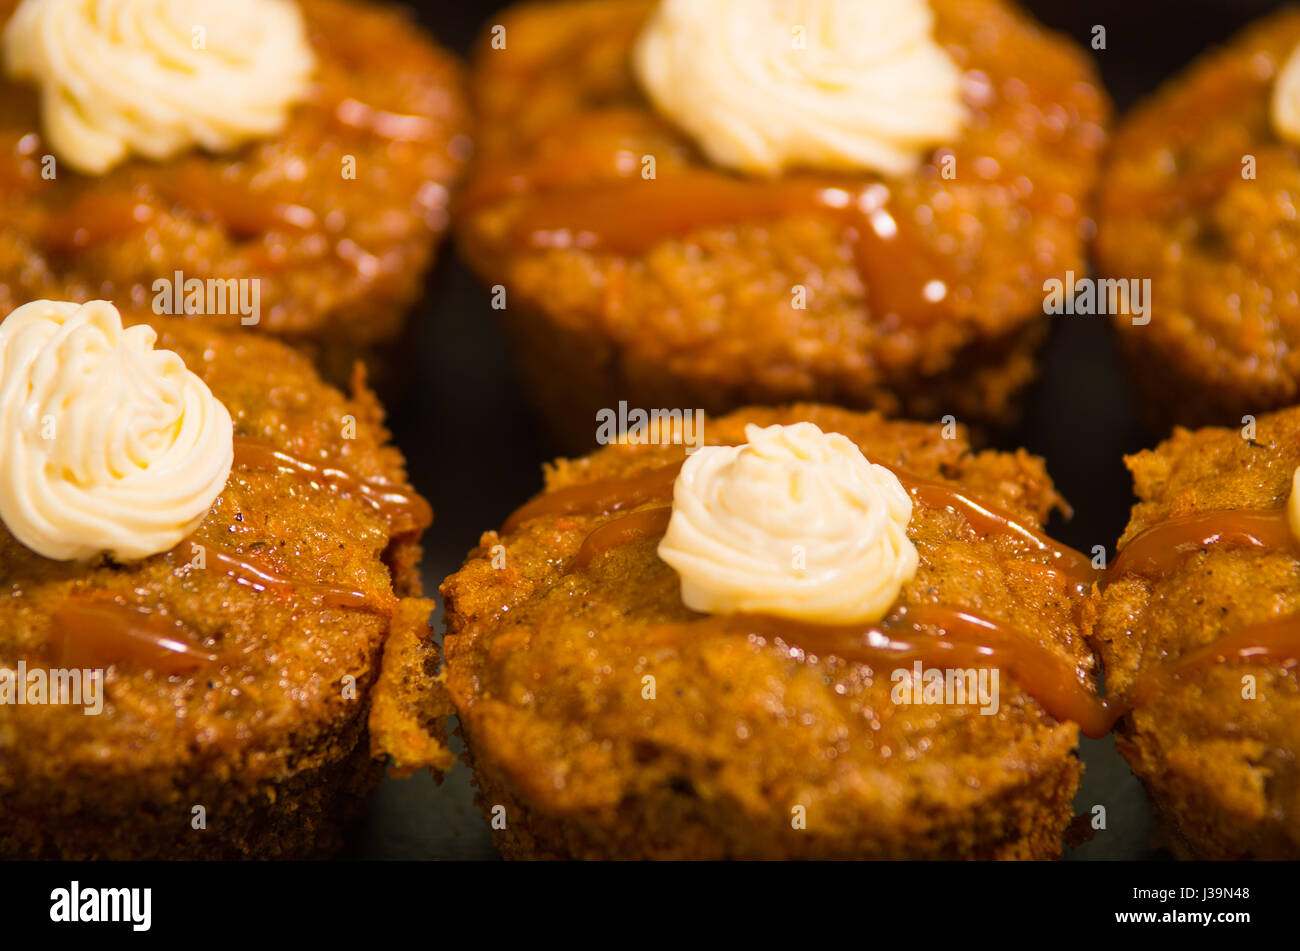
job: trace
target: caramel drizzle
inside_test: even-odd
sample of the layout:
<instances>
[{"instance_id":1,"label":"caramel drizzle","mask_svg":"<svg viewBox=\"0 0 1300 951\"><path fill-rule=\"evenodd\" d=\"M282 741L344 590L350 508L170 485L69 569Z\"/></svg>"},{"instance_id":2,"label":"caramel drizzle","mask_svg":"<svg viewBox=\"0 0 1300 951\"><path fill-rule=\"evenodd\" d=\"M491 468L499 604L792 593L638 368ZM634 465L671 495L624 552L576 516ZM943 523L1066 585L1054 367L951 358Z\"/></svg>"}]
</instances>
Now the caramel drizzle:
<instances>
[{"instance_id":1,"label":"caramel drizzle","mask_svg":"<svg viewBox=\"0 0 1300 951\"><path fill-rule=\"evenodd\" d=\"M346 95L338 103L334 110L334 116L341 125L354 129L372 133L384 139L394 142L431 142L440 125L430 117L396 112L382 109Z\"/></svg>"},{"instance_id":2,"label":"caramel drizzle","mask_svg":"<svg viewBox=\"0 0 1300 951\"><path fill-rule=\"evenodd\" d=\"M1126 696L1103 697L1093 693L1061 655L1008 626L970 612L941 606L904 606L878 626L819 625L779 618L736 615L724 621L724 632L780 641L802 652L870 665L905 665L917 660L928 666L1002 668L1056 719L1075 722L1086 736L1098 738L1110 732L1120 717L1188 676L1215 664L1268 659L1293 667L1300 662L1300 614L1250 625L1141 676ZM1243 510L1195 514L1171 519L1140 534L1129 543L1107 573L1112 578L1129 571L1152 575L1167 575L1187 555L1206 546L1225 544L1252 548L1297 550L1283 510ZM1037 529L962 488L892 470L918 502L962 514L978 534L1009 534L1051 555L1056 568L1082 585L1102 578L1085 554L1057 543ZM503 530L512 531L531 518L560 515L604 515L645 503L670 500L680 463L652 469L628 478L599 480L543 494L512 513ZM585 570L597 558L619 546L662 535L672 514L670 504L643 509L603 524L587 535L567 570ZM661 626L650 637L678 644L694 627L688 623Z\"/></svg>"},{"instance_id":3,"label":"caramel drizzle","mask_svg":"<svg viewBox=\"0 0 1300 951\"><path fill-rule=\"evenodd\" d=\"M1295 667L1300 661L1300 615L1290 615L1248 625L1182 655L1170 665L1160 668L1140 679L1131 694L1132 700L1125 708L1124 713L1137 703L1148 701L1180 684L1185 675L1202 671L1218 664L1272 660L1284 667Z\"/></svg>"},{"instance_id":4,"label":"caramel drizzle","mask_svg":"<svg viewBox=\"0 0 1300 951\"><path fill-rule=\"evenodd\" d=\"M933 509L947 509L962 515L975 531L982 536L1007 535L1029 544L1053 559L1050 566L1073 580L1075 584L1085 586L1101 578L1087 555L1056 541L1042 531L1027 524L1005 510L978 495L958 486L923 478L887 465L914 498Z\"/></svg>"},{"instance_id":5,"label":"caramel drizzle","mask_svg":"<svg viewBox=\"0 0 1300 951\"><path fill-rule=\"evenodd\" d=\"M125 664L169 675L188 674L205 667L231 662L229 657L191 646L192 637L185 625L101 594L74 596L60 603L51 613L51 639L56 659L66 665L91 668ZM288 600L306 595L316 600L321 606L358 610L381 615L391 613L395 600L391 595L365 592L339 585L285 577L248 555L239 555L210 546L204 546L205 570L216 570L232 578L238 584ZM170 553L183 561L178 570L194 570L183 551L190 543L183 543Z\"/></svg>"},{"instance_id":6,"label":"caramel drizzle","mask_svg":"<svg viewBox=\"0 0 1300 951\"><path fill-rule=\"evenodd\" d=\"M303 594L313 597L323 606L352 609L379 614L391 613L394 599L389 595L373 594L336 584L282 576L264 563L247 554L236 554L205 545L205 570L216 569L238 583L260 593L268 593L287 599ZM185 563L182 568L192 568L183 550L188 543L183 543L171 552ZM191 540L188 544L202 544Z\"/></svg>"},{"instance_id":7,"label":"caramel drizzle","mask_svg":"<svg viewBox=\"0 0 1300 951\"><path fill-rule=\"evenodd\" d=\"M313 482L323 483L341 492L360 497L386 519L395 533L420 530L432 523L432 511L427 501L414 492L388 482L365 479L343 469L309 462L278 449L238 435L234 441L234 461L236 466L257 471L288 471Z\"/></svg>"},{"instance_id":8,"label":"caramel drizzle","mask_svg":"<svg viewBox=\"0 0 1300 951\"><path fill-rule=\"evenodd\" d=\"M1214 546L1230 546L1256 550L1300 553L1300 547L1289 527L1286 509L1208 511L1170 518L1139 533L1125 546L1110 568L1110 582L1128 573L1157 578L1170 575L1190 555ZM1215 664L1269 660L1293 667L1300 656L1300 615L1291 615L1247 625L1200 647L1188 651L1174 661L1140 676L1121 712L1125 712L1179 685L1186 675L1197 672Z\"/></svg>"},{"instance_id":9,"label":"caramel drizzle","mask_svg":"<svg viewBox=\"0 0 1300 951\"><path fill-rule=\"evenodd\" d=\"M853 242L855 264L868 293L871 310L880 318L903 319L924 327L948 317L953 309L951 290L956 282L945 259L934 253L913 224L888 208L889 189L882 184L843 183L794 178L775 182L741 180L712 170L677 172L649 182L638 178L595 184L581 190L562 190L533 195L513 223L510 237L514 246L525 249L576 248L637 255L665 239L680 238L710 228L769 222L811 214L839 222Z\"/></svg>"},{"instance_id":10,"label":"caramel drizzle","mask_svg":"<svg viewBox=\"0 0 1300 951\"><path fill-rule=\"evenodd\" d=\"M324 223L315 211L299 203L301 190L282 183L256 188L223 177L224 166L190 156L169 162L163 175L135 170L116 176L119 183L76 191L66 205L51 214L41 232L42 243L53 253L67 254L137 233L149 225L155 209L147 200L150 196L188 210L204 220L217 222L237 240L279 230L291 233L324 232ZM440 124L431 117L390 111L359 100L341 90L335 90L315 105L326 113L335 127L353 134L372 135L394 143L427 143L435 137ZM40 181L14 171L14 163L1 163L0 176L9 173L28 191ZM7 182L0 177L0 192Z\"/></svg>"},{"instance_id":11,"label":"caramel drizzle","mask_svg":"<svg viewBox=\"0 0 1300 951\"><path fill-rule=\"evenodd\" d=\"M576 555L569 564L568 570L572 572L586 569L592 561L613 549L644 539L660 537L666 532L672 510L671 506L660 506L641 510L605 523L586 536Z\"/></svg>"},{"instance_id":12,"label":"caramel drizzle","mask_svg":"<svg viewBox=\"0 0 1300 951\"><path fill-rule=\"evenodd\" d=\"M189 642L190 635L181 623L111 597L80 595L64 600L52 610L50 635L54 661L59 667L95 669L126 663L169 675L183 675L223 661L223 656L192 646Z\"/></svg>"},{"instance_id":13,"label":"caramel drizzle","mask_svg":"<svg viewBox=\"0 0 1300 951\"><path fill-rule=\"evenodd\" d=\"M1089 691L1079 680L1074 668L1054 650L1030 642L1023 634L1003 624L963 611L933 606L903 608L880 626L827 626L769 617L734 616L725 621L726 632L779 640L806 653L876 666L885 663L904 665L920 659L926 666L1000 667L1019 682L1049 713L1063 721L1075 721L1086 735L1098 737L1108 733L1117 717L1107 700ZM1058 543L993 504L960 487L891 469L916 500L929 507L954 511L964 516L979 535L1006 534L1028 543L1053 557L1053 566L1081 586L1098 575L1085 555ZM626 479L602 480L542 495L515 512L506 522L506 531L542 515L607 514L642 503L669 500L681 463L647 471ZM567 570L584 570L592 561L616 547L638 540L662 536L671 515L671 505L643 509L607 522L587 535ZM694 631L690 623L664 626L656 636Z\"/></svg>"},{"instance_id":14,"label":"caramel drizzle","mask_svg":"<svg viewBox=\"0 0 1300 951\"><path fill-rule=\"evenodd\" d=\"M103 595L79 595L65 600L51 614L51 640L57 658L80 667L105 667L122 662L169 675L190 673L206 666L227 662L228 658L192 647L184 625ZM348 609L383 615L392 612L396 599L388 592L368 592L339 584L286 577L252 555L231 552L190 538L167 553L179 563L178 571L198 570L190 561L195 545L202 546L205 570L214 570L255 591L288 600L306 595L322 607ZM432 511L421 497L389 484L364 480L340 469L318 466L252 440L235 438L235 465L256 470L284 470L362 497L395 526L416 529L429 523Z\"/></svg>"},{"instance_id":15,"label":"caramel drizzle","mask_svg":"<svg viewBox=\"0 0 1300 951\"><path fill-rule=\"evenodd\" d=\"M513 512L504 522L502 532L511 533L532 518L581 514L588 515L606 515L647 502L670 500L675 480L683 462L651 469L631 477L597 480L544 493Z\"/></svg>"},{"instance_id":16,"label":"caramel drizzle","mask_svg":"<svg viewBox=\"0 0 1300 951\"><path fill-rule=\"evenodd\" d=\"M1233 510L1204 512L1170 518L1140 533L1125 546L1111 566L1112 578L1129 572L1149 576L1160 576L1172 573L1183 559L1194 552L1218 545L1296 552L1297 545L1287 521L1285 509L1265 510Z\"/></svg>"},{"instance_id":17,"label":"caramel drizzle","mask_svg":"<svg viewBox=\"0 0 1300 951\"><path fill-rule=\"evenodd\" d=\"M769 616L734 615L724 619L724 633L759 638L767 644L777 640L807 656L836 657L847 662L868 665L878 672L885 667L907 666L918 660L925 666L960 668L999 667L1014 679L1058 721L1074 721L1086 735L1096 738L1108 733L1117 717L1107 699L1094 694L1078 679L1075 666L1057 652L1030 642L1017 629L965 611L931 605L903 607L879 625L820 625ZM689 622L659 626L650 633L650 641L676 647L692 642L696 626Z\"/></svg>"},{"instance_id":18,"label":"caramel drizzle","mask_svg":"<svg viewBox=\"0 0 1300 951\"><path fill-rule=\"evenodd\" d=\"M1063 545L998 506L959 486L920 477L901 469L887 466L914 498L930 508L947 509L962 515L978 535L1004 534L1018 539L1051 556L1051 567L1080 584L1092 583L1099 575L1085 554ZM581 514L606 515L646 503L671 501L674 483L683 463L673 463L626 478L598 480L542 494L509 515L502 530L510 533L532 518ZM659 520L648 516L629 521L642 513L601 526L587 541L584 564L616 543L652 536Z\"/></svg>"}]
</instances>

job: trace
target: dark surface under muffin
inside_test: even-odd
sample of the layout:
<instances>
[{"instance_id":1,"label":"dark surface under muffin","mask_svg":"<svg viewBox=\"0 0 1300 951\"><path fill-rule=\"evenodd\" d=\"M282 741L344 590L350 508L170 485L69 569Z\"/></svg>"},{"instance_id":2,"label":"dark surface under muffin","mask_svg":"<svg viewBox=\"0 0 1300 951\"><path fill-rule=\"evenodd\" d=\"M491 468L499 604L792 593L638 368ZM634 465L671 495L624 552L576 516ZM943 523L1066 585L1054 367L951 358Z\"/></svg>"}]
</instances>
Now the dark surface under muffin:
<instances>
[{"instance_id":1,"label":"dark surface under muffin","mask_svg":"<svg viewBox=\"0 0 1300 951\"><path fill-rule=\"evenodd\" d=\"M1294 202L1300 191L1300 163L1295 146L1279 138L1270 121L1270 102L1277 74L1300 39L1300 9L1290 8L1255 23L1172 80L1125 119L1117 132L1101 189L1096 254L1099 272L1116 279L1150 279L1150 324L1134 326L1127 315L1119 315L1116 326L1149 422L1163 431L1170 425L1239 424L1243 415L1277 409L1300 401L1300 274L1295 267L1300 238ZM1246 158L1254 159L1254 177L1247 177Z\"/></svg>"},{"instance_id":2,"label":"dark surface under muffin","mask_svg":"<svg viewBox=\"0 0 1300 951\"><path fill-rule=\"evenodd\" d=\"M492 50L490 35L481 40L470 90L479 114L475 165L458 211L457 237L464 257L487 282L504 284L508 297L502 312L529 395L571 448L590 448L593 412L625 398L634 406L729 409L741 404L815 399L926 418L944 415L1002 425L1017 418L1017 394L1035 375L1035 354L1046 328L1042 286L1045 278L1084 270L1083 242L1091 233L1086 209L1110 108L1088 61L1075 47L999 0L936 0L936 36L965 73L964 96L972 117L954 148L956 178L941 179L938 152L909 177L884 182L900 237L868 246L865 224L828 213L797 193L809 184L860 189L882 181L875 176L789 175L775 181L743 180L711 170L684 135L650 109L629 68L629 50L653 4L646 0L523 4L502 15L507 48ZM949 284L948 303L935 306L921 299L922 283L937 277ZM640 177L646 154L656 158L656 180ZM806 288L806 310L795 306L794 288Z\"/></svg>"},{"instance_id":3,"label":"dark surface under muffin","mask_svg":"<svg viewBox=\"0 0 1300 951\"><path fill-rule=\"evenodd\" d=\"M1052 717L1009 676L1002 677L1000 712L984 717L973 707L911 707L892 704L887 669L791 656L790 649L726 632L727 616L698 615L682 605L677 575L656 556L657 537L630 541L574 569L573 558L592 529L637 509L628 507L612 515L572 514L528 518L510 532L487 532L462 569L445 581L447 683L457 707L483 807L502 853L512 858L776 858L781 857L1040 858L1057 856L1082 768L1075 755L1078 726ZM1095 666L1077 628L1078 590L1046 566L1050 556L1006 535L980 536L960 513L916 503L909 533L921 555L921 569L903 589L902 603L956 605L1012 625L1092 685ZM743 423L772 424L808 420L857 442L869 459L978 491L1036 527L1059 500L1040 460L1023 453L972 453L964 437L942 439L940 428L824 407L796 406L785 409L749 409L705 423L706 443L744 442ZM646 472L681 458L681 447L618 445L548 470L547 491ZM655 644L653 630L675 621L689 624L687 639L673 645ZM808 829L791 829L791 807L806 806ZM655 677L658 700L642 699L646 675Z\"/></svg>"},{"instance_id":4,"label":"dark surface under muffin","mask_svg":"<svg viewBox=\"0 0 1300 951\"><path fill-rule=\"evenodd\" d=\"M1146 787L1173 854L1184 859L1300 858L1300 686L1295 665L1263 660L1212 664L1154 691L1117 725L1116 744ZM1107 693L1123 696L1147 675L1251 625L1300 612L1300 564L1294 546L1253 548L1224 544L1192 546L1173 571L1154 576L1121 570L1105 589L1096 607L1092 638L1106 672ZM1275 510L1286 504L1300 457L1300 408L1261 417L1254 438L1246 439L1240 429L1178 430L1157 448L1127 458L1139 500L1120 545L1120 553L1138 534L1173 517L1223 510ZM1256 697L1243 697L1243 676L1255 677Z\"/></svg>"},{"instance_id":5,"label":"dark surface under muffin","mask_svg":"<svg viewBox=\"0 0 1300 951\"><path fill-rule=\"evenodd\" d=\"M391 753L399 769L450 765L448 754L430 739L442 714L432 678L409 676L437 659L427 628L432 602L419 598L419 540L430 519L428 507L407 485L402 457L387 441L380 408L358 375L351 399L321 382L306 357L266 339L161 320L158 347L176 351L231 412L237 437L345 475L307 474L237 462L226 485L192 539L209 551L206 568L191 567L189 539L176 550L124 565L105 557L89 564L48 560L21 546L0 526L0 567L6 596L0 600L0 667L59 665L52 616L66 604L99 598L164 619L192 647L218 656L221 661L170 676L131 657L107 669L103 714L91 716L70 705L0 706L0 856L80 859L300 857L329 854L340 844L341 826L357 813L381 769L367 740L369 718L377 753ZM284 580L258 590L214 561L220 553L247 560ZM390 493L395 503L381 508L366 500L378 490ZM191 828L194 806L206 809L206 830ZM333 593L363 606L331 607ZM344 677L355 676L355 698L346 697ZM73 628L62 633L70 641L92 632Z\"/></svg>"},{"instance_id":6,"label":"dark surface under muffin","mask_svg":"<svg viewBox=\"0 0 1300 951\"><path fill-rule=\"evenodd\" d=\"M318 65L309 99L295 107L282 134L222 155L194 151L160 164L135 159L101 176L83 176L60 164L54 180L43 180L39 100L35 87L0 80L0 314L36 297L69 300L107 298L147 313L158 277L259 279L262 310L257 327L240 326L238 314L201 318L268 333L308 350L331 381L346 386L355 358L364 357L377 374L399 353L406 309L418 296L438 239L447 227L450 192L469 151L461 67L398 9L366 0L299 0ZM0 0L0 24L11 16L17 0ZM355 161L355 176L345 177L347 156Z\"/></svg>"}]
</instances>

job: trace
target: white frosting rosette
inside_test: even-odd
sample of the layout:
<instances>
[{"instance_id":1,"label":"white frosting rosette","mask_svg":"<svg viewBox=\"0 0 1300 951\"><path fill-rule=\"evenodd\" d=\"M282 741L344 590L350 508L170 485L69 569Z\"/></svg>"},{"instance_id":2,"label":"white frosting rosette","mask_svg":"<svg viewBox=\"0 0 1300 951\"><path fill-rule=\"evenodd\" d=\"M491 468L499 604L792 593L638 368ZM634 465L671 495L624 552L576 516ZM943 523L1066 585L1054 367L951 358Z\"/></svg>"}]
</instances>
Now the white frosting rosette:
<instances>
[{"instance_id":1,"label":"white frosting rosette","mask_svg":"<svg viewBox=\"0 0 1300 951\"><path fill-rule=\"evenodd\" d=\"M1300 144L1300 43L1293 50L1279 72L1274 85L1270 108L1272 124L1276 133L1283 139L1293 144Z\"/></svg>"},{"instance_id":2,"label":"white frosting rosette","mask_svg":"<svg viewBox=\"0 0 1300 951\"><path fill-rule=\"evenodd\" d=\"M867 169L887 175L900 175L916 167L927 149L957 138L965 119L958 67L933 38L933 14L925 0L663 0L638 39L633 64L641 85L656 107L691 136L714 164L747 172L772 175L792 166L848 171Z\"/></svg>"},{"instance_id":3,"label":"white frosting rosette","mask_svg":"<svg viewBox=\"0 0 1300 951\"><path fill-rule=\"evenodd\" d=\"M156 331L144 324L124 329L117 309L105 300L80 304L40 300L19 307L0 323L0 517L15 539L44 557L60 560L86 559L107 551L121 559L139 559L172 548L197 527L225 485L233 460L233 424L227 409L173 351L155 350Z\"/></svg>"},{"instance_id":4,"label":"white frosting rosette","mask_svg":"<svg viewBox=\"0 0 1300 951\"><path fill-rule=\"evenodd\" d=\"M871 623L884 617L918 567L918 553L906 533L913 507L910 496L890 469L869 463L856 444L840 433L826 434L810 422L781 426L746 426L747 445L701 448L688 458L675 483L670 524L657 552L680 575L682 601L693 610L709 613L760 613L824 623Z\"/></svg>"},{"instance_id":5,"label":"white frosting rosette","mask_svg":"<svg viewBox=\"0 0 1300 951\"><path fill-rule=\"evenodd\" d=\"M282 130L292 104L305 95L315 63L299 7L291 0L23 0L4 30L4 67L11 78L30 81L40 88L44 133L56 155L79 171L100 175L132 153L162 161L194 146L222 152L251 139L270 136Z\"/></svg>"}]
</instances>

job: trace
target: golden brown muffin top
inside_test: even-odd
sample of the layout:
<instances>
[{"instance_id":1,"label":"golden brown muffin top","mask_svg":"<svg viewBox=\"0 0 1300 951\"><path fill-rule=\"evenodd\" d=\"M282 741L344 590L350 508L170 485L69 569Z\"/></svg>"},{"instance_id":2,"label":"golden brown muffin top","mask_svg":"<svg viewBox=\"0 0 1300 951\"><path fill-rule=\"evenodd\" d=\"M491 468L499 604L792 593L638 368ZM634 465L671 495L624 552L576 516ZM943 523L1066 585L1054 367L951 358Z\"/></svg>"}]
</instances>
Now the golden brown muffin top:
<instances>
[{"instance_id":1,"label":"golden brown muffin top","mask_svg":"<svg viewBox=\"0 0 1300 951\"><path fill-rule=\"evenodd\" d=\"M153 281L181 269L187 278L258 278L265 304L259 328L290 337L334 331L358 340L384 339L397 328L401 309L374 303L414 295L434 238L446 228L449 190L468 152L460 66L394 7L351 0L299 0L318 65L309 98L294 109L283 132L224 155L194 150L168 162L130 161L101 176L83 176L60 164L52 181L43 177L39 97L35 87L0 77L0 196L6 211L0 226L0 313L38 297L75 301L108 296L124 306L148 307ZM0 25L10 18L19 0L0 0Z\"/></svg>"},{"instance_id":2,"label":"golden brown muffin top","mask_svg":"<svg viewBox=\"0 0 1300 951\"><path fill-rule=\"evenodd\" d=\"M543 514L521 520L511 531L486 533L459 573L445 580L447 683L479 755L488 756L538 807L561 814L612 809L634 791L687 782L706 798L728 799L752 814L803 803L827 835L856 825L866 810L904 830L924 826L927 809L956 811L996 796L1074 749L1078 727L1054 720L1008 676L1002 677L1000 712L984 717L971 708L896 705L890 700L892 662L877 668L800 654L771 640L763 642L729 631L727 616L697 615L682 604L677 575L656 555L656 536L615 546L574 571L574 557L594 528L664 502L651 500L611 514ZM1083 682L1093 684L1095 666L1076 625L1079 589L1048 566L1050 555L1006 535L980 536L960 514L916 501L908 533L920 553L920 567L901 595L900 604L960 607L1015 627L1030 642L1064 660ZM805 420L849 437L874 461L977 491L1036 528L1058 499L1040 460L1025 453L972 452L963 431L945 440L941 428L819 406L801 405L783 409L749 409L704 422L706 444L743 443L745 422L767 425ZM611 445L583 459L558 462L547 471L547 491L647 473L682 458L681 447ZM666 625L686 625L668 642L659 637ZM654 677L656 699L644 698L645 677Z\"/></svg>"},{"instance_id":3,"label":"golden brown muffin top","mask_svg":"<svg viewBox=\"0 0 1300 951\"><path fill-rule=\"evenodd\" d=\"M1295 668L1272 658L1200 665L1145 697L1120 728L1122 734L1137 736L1145 762L1135 765L1141 772L1157 772L1165 782L1191 785L1224 802L1233 813L1262 820L1300 814L1300 777L1293 756L1300 743L1300 689ZM1148 575L1122 570L1097 597L1090 635L1106 671L1107 692L1124 694L1143 676L1166 671L1204 645L1228 643L1224 640L1263 622L1300 614L1300 565L1293 545L1257 547L1213 543L1191 547L1170 571ZM1141 532L1167 524L1169 519L1219 511L1277 512L1287 501L1295 468L1300 464L1300 408L1259 417L1254 433L1240 428L1178 429L1158 447L1127 458L1139 500L1121 542L1120 556ZM1253 695L1248 695L1246 678L1252 678Z\"/></svg>"},{"instance_id":4,"label":"golden brown muffin top","mask_svg":"<svg viewBox=\"0 0 1300 951\"><path fill-rule=\"evenodd\" d=\"M1096 247L1100 266L1110 277L1151 279L1152 321L1137 327L1121 316L1119 329L1178 366L1183 376L1204 383L1208 393L1190 393L1180 418L1186 423L1231 422L1243 412L1266 411L1296 402L1300 387L1300 282L1294 262L1300 240L1293 197L1300 192L1300 166L1295 147L1278 137L1268 116L1276 75L1300 39L1300 10L1290 7L1251 25L1219 49L1207 54L1133 111L1118 130L1103 182Z\"/></svg>"},{"instance_id":5,"label":"golden brown muffin top","mask_svg":"<svg viewBox=\"0 0 1300 951\"><path fill-rule=\"evenodd\" d=\"M103 713L91 717L74 705L0 705L0 792L39 799L86 781L103 788L106 803L116 794L164 803L200 777L226 776L239 790L252 790L330 757L329 738L367 701L392 619L421 605L418 573L419 539L432 514L407 483L402 456L388 441L380 407L357 374L351 399L320 381L307 358L264 337L216 332L197 321L155 320L159 348L176 351L228 409L234 422L236 460L227 483L196 532L171 551L126 564L104 556L88 563L53 561L24 548L0 525L0 564L5 596L0 601L0 668L73 666L88 651L121 659L106 669ZM76 613L66 622L68 606L106 605L108 611L146 626L160 624L189 647L217 658L173 671L124 644L113 628L98 649L101 626ZM281 467L250 466L239 445L280 452ZM367 500L378 489L400 497L400 505L384 509ZM203 547L203 567L195 567L193 542ZM348 676L355 678L356 691L344 691ZM295 464L315 467L303 472L288 471Z\"/></svg>"},{"instance_id":6,"label":"golden brown muffin top","mask_svg":"<svg viewBox=\"0 0 1300 951\"><path fill-rule=\"evenodd\" d=\"M964 96L972 115L960 138L910 175L894 180L799 173L772 180L745 180L713 170L681 131L651 110L628 65L631 47L653 5L649 0L520 4L503 14L504 50L486 34L475 57L472 91L479 117L476 163L459 208L461 246L476 268L520 297L549 311L565 328L584 328L628 347L645 366L665 365L684 377L723 385L752 380L791 399L878 383L909 372L942 373L963 345L1008 333L1042 313L1042 281L1071 268L1081 272L1086 203L1110 110L1088 61L1070 42L1042 30L1003 0L935 0L937 39L965 73ZM857 191L883 182L898 238L876 241L862 221L820 208L814 197L826 185ZM926 304L922 286L936 278L949 285L944 303ZM955 178L942 178L943 155L953 156ZM655 159L655 180L642 178L647 155ZM797 287L806 289L805 307L793 298Z\"/></svg>"}]
</instances>

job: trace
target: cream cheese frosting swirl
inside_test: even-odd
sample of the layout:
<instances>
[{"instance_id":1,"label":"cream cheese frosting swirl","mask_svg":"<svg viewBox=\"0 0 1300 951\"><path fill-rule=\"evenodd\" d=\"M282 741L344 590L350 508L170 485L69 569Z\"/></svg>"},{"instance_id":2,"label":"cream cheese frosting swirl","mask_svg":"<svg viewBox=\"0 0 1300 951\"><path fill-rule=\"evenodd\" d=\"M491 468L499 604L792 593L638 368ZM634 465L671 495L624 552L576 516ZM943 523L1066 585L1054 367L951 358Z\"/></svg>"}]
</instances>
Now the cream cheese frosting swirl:
<instances>
[{"instance_id":1,"label":"cream cheese frosting swirl","mask_svg":"<svg viewBox=\"0 0 1300 951\"><path fill-rule=\"evenodd\" d=\"M1296 44L1275 80L1270 107L1271 119L1275 132L1283 139L1293 144L1300 144L1300 44Z\"/></svg>"},{"instance_id":2,"label":"cream cheese frosting swirl","mask_svg":"<svg viewBox=\"0 0 1300 951\"><path fill-rule=\"evenodd\" d=\"M701 448L687 459L675 483L669 526L657 552L680 575L682 601L693 610L709 613L759 613L823 623L870 623L884 617L918 567L918 552L906 534L912 511L911 498L892 471L869 462L854 442L839 433L823 433L814 423L746 427L747 445Z\"/></svg>"},{"instance_id":3,"label":"cream cheese frosting swirl","mask_svg":"<svg viewBox=\"0 0 1300 951\"><path fill-rule=\"evenodd\" d=\"M156 161L166 159L194 146L222 152L252 139L274 135L283 129L291 106L306 94L315 63L300 10L292 0L23 0L4 30L4 66L9 77L32 82L40 89L43 131L55 155L79 171L99 175L134 153Z\"/></svg>"},{"instance_id":4,"label":"cream cheese frosting swirl","mask_svg":"<svg viewBox=\"0 0 1300 951\"><path fill-rule=\"evenodd\" d=\"M690 135L714 164L750 173L772 175L794 165L837 171L869 170L897 176L915 168L928 148L949 142L959 134L965 118L958 67L933 38L933 16L926 0L662 0L638 39L632 62L639 82L657 109Z\"/></svg>"},{"instance_id":5,"label":"cream cheese frosting swirl","mask_svg":"<svg viewBox=\"0 0 1300 951\"><path fill-rule=\"evenodd\" d=\"M58 560L86 559L107 551L120 559L139 559L171 548L196 529L225 485L233 460L233 424L227 409L173 351L155 350L156 332L146 324L124 328L118 310L105 300L75 303L40 300L19 307L0 323L0 517L15 539L42 556Z\"/></svg>"}]
</instances>

